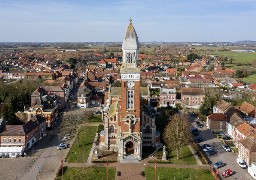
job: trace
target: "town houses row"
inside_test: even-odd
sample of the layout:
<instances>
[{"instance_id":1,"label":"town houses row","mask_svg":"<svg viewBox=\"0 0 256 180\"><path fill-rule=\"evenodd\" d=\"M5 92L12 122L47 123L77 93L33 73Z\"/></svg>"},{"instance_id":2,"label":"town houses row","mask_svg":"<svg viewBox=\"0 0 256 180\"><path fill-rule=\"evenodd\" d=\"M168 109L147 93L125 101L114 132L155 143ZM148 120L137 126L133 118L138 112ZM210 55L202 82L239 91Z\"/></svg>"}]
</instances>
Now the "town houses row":
<instances>
[{"instance_id":1,"label":"town houses row","mask_svg":"<svg viewBox=\"0 0 256 180\"><path fill-rule=\"evenodd\" d=\"M41 61L33 61L33 66L30 66L30 71L15 71L0 70L0 76L6 81L25 78L31 79L40 78L45 80L31 95L31 105L22 112L16 112L17 117L23 118L26 123L22 125L6 125L3 119L1 123L0 142L1 153L9 152L8 147L21 147L12 154L20 154L33 146L39 140L43 138L46 134L46 128L54 127L54 122L58 119L62 110L70 106L74 101L78 108L102 107L107 102L109 94L117 94L111 91L110 86L120 86L119 82L120 78L120 58L108 58L98 55L98 63L93 65L89 63L83 66L79 66L74 70L68 68L68 64L55 65ZM175 106L179 104L185 108L199 109L205 98L205 88L215 88L222 87L231 88L233 91L224 91L222 95L222 99L232 99L239 98L243 92L252 92L256 89L255 85L244 85L237 82L234 78L235 71L230 69L222 69L220 63L217 59L213 61L214 66L214 70L208 71L207 68L211 64L205 59L196 60L192 63L186 62L180 62L176 64L159 61L153 61L149 62L145 61L146 55L139 55L139 67L141 70L142 87L149 89L144 92L151 92L146 94L142 94L150 106L159 107ZM12 64L18 68L28 66L28 60L20 58L5 61L6 64ZM74 88L78 89L74 100L72 92ZM178 71L178 67L183 67L183 71Z\"/></svg>"}]
</instances>

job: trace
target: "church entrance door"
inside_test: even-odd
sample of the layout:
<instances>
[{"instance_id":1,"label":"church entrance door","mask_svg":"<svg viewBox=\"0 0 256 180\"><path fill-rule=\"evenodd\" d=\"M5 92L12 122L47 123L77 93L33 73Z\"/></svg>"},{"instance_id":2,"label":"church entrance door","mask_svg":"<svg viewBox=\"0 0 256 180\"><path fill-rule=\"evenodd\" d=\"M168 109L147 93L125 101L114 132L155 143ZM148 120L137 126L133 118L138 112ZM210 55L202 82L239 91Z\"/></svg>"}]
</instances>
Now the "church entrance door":
<instances>
[{"instance_id":1,"label":"church entrance door","mask_svg":"<svg viewBox=\"0 0 256 180\"><path fill-rule=\"evenodd\" d=\"M126 149L125 147L126 155L134 154L134 146L133 142L130 141L126 143Z\"/></svg>"}]
</instances>

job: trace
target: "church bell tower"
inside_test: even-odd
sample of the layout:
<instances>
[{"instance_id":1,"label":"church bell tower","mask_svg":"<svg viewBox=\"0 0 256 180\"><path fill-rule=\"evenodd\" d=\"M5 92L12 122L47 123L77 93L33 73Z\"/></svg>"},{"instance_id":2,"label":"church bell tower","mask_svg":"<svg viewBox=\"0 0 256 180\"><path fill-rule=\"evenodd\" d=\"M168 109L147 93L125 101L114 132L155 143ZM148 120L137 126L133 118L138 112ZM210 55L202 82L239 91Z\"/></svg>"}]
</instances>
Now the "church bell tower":
<instances>
[{"instance_id":1,"label":"church bell tower","mask_svg":"<svg viewBox=\"0 0 256 180\"><path fill-rule=\"evenodd\" d=\"M135 158L140 160L142 155L142 147L141 132L140 128L141 124L140 116L141 118L140 99L140 71L137 66L139 44L137 35L132 23L132 20L130 20L123 42L122 46L123 54L123 58L122 65L120 70L121 76L121 106L120 119L119 123L121 128L121 135L119 143L120 143L119 150L119 159L121 160L127 156L132 154Z\"/></svg>"}]
</instances>

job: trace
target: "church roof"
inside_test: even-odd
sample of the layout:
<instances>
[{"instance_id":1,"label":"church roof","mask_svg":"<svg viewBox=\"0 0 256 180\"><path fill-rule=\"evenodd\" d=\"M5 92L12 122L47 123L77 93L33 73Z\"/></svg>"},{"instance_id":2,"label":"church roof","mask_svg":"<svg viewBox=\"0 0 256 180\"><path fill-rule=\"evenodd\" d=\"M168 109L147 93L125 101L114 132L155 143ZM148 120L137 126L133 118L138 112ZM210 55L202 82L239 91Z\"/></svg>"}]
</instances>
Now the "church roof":
<instances>
[{"instance_id":1,"label":"church roof","mask_svg":"<svg viewBox=\"0 0 256 180\"><path fill-rule=\"evenodd\" d=\"M117 114L118 106L118 101L117 101L112 104L110 106L108 117L110 118L116 115Z\"/></svg>"}]
</instances>

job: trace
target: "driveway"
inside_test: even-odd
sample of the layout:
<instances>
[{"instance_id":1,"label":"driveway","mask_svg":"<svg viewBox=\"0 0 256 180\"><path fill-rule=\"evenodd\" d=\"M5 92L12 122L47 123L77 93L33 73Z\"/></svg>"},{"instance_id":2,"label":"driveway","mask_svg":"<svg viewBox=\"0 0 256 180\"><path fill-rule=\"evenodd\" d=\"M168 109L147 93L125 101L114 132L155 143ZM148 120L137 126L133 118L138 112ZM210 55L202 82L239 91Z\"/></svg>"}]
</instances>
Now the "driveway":
<instances>
[{"instance_id":1,"label":"driveway","mask_svg":"<svg viewBox=\"0 0 256 180\"><path fill-rule=\"evenodd\" d=\"M237 179L241 180L243 179L248 180L252 180L252 177L248 174L248 170L247 169L243 169L236 163L236 159L238 155L237 153L230 152L226 152L222 147L223 144L220 139L216 138L215 137L213 133L208 129L205 128L205 126L202 128L198 128L200 132L200 134L204 140L203 142L199 143L201 145L206 143L209 144L214 147L214 148L217 152L217 154L210 156L206 157L210 160L210 164L213 168L213 164L221 160L222 161L226 163L227 163L227 165L219 169L218 170L219 174L221 174L228 168L233 169L231 170L235 171L235 174L228 178L226 179ZM197 127L195 123L192 118L192 125L195 127Z\"/></svg>"}]
</instances>

